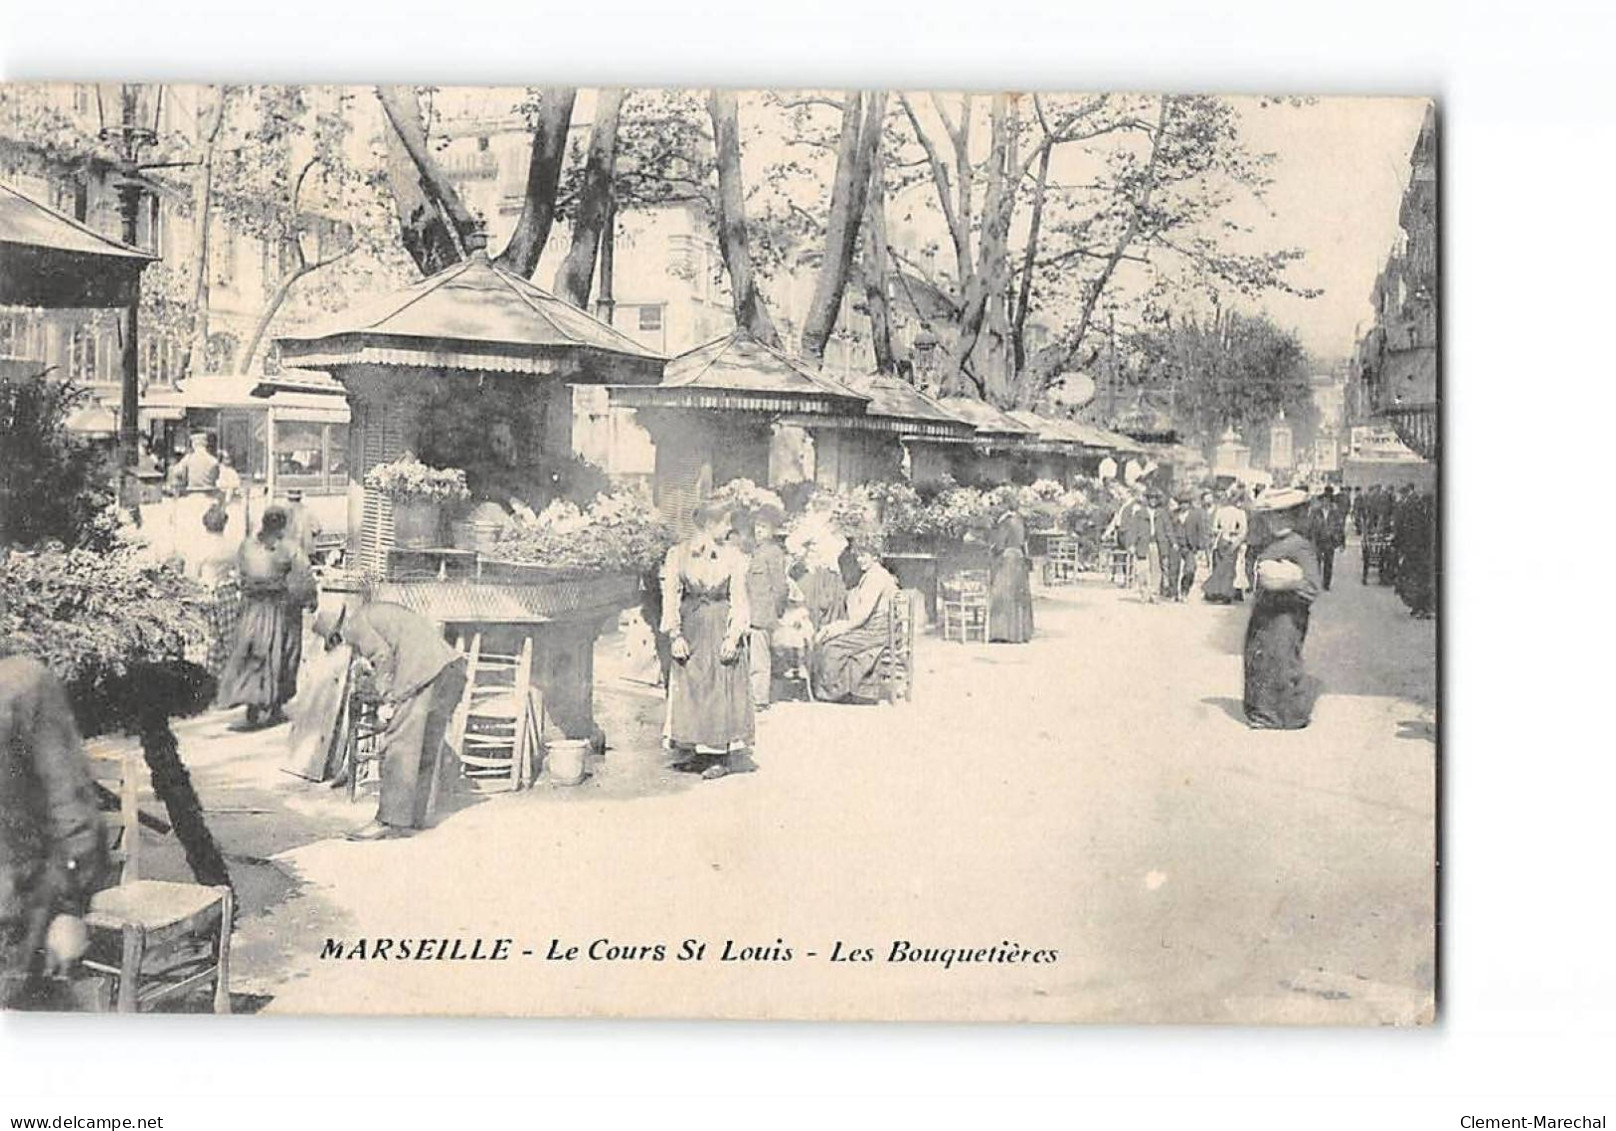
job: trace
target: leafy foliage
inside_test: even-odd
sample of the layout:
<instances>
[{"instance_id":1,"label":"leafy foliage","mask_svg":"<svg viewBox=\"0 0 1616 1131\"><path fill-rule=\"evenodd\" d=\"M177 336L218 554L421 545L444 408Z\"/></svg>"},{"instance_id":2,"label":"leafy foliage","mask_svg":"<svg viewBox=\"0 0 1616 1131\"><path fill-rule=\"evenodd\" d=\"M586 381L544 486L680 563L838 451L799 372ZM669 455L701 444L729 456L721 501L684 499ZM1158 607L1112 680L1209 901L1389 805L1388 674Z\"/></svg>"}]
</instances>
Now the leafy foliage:
<instances>
[{"instance_id":1,"label":"leafy foliage","mask_svg":"<svg viewBox=\"0 0 1616 1131\"><path fill-rule=\"evenodd\" d=\"M13 379L0 379L0 467L0 544L30 545L51 539L66 545L105 549L110 545L114 531L102 518L113 501L104 454L93 443L66 430L66 418L90 398L86 389L41 373Z\"/></svg>"},{"instance_id":2,"label":"leafy foliage","mask_svg":"<svg viewBox=\"0 0 1616 1131\"><path fill-rule=\"evenodd\" d=\"M1231 426L1247 438L1260 458L1264 454L1269 425L1282 411L1294 429L1298 450L1311 444L1318 411L1312 401L1307 354L1296 335L1265 318L1225 314L1206 321L1180 319L1138 331L1127 338L1126 370L1120 378L1137 389L1136 398L1171 414L1173 424L1183 435L1215 438Z\"/></svg>"},{"instance_id":3,"label":"leafy foliage","mask_svg":"<svg viewBox=\"0 0 1616 1131\"><path fill-rule=\"evenodd\" d=\"M9 551L0 562L0 637L10 651L36 655L67 685L86 730L96 734L126 724L140 714L147 677L154 668L186 674L185 652L203 641L206 628L200 590L179 573L128 548L102 552L53 548L34 551ZM182 690L166 698L193 702L165 702L173 710L194 709L207 693Z\"/></svg>"}]
</instances>

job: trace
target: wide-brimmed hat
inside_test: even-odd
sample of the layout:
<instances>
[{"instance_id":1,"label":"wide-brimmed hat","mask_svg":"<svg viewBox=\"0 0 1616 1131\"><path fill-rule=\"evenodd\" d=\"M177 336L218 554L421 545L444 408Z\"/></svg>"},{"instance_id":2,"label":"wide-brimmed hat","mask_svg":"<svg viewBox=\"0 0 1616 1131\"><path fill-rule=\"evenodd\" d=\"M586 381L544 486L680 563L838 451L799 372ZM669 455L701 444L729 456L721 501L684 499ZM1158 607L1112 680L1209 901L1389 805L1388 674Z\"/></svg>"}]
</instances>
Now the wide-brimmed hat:
<instances>
[{"instance_id":1,"label":"wide-brimmed hat","mask_svg":"<svg viewBox=\"0 0 1616 1131\"><path fill-rule=\"evenodd\" d=\"M1266 512L1284 511L1305 505L1309 502L1309 495L1305 490L1293 487L1269 488L1258 496L1254 504L1255 509Z\"/></svg>"}]
</instances>

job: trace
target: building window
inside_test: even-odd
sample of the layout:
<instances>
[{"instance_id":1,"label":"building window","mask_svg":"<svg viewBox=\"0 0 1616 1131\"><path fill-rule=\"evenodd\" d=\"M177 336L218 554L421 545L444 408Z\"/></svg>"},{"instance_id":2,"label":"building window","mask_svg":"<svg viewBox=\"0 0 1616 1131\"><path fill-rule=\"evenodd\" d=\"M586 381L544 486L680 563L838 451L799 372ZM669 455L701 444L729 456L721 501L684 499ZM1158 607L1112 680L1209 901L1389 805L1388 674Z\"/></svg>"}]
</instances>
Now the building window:
<instances>
[{"instance_id":1,"label":"building window","mask_svg":"<svg viewBox=\"0 0 1616 1131\"><path fill-rule=\"evenodd\" d=\"M659 331L663 328L662 306L655 304L648 304L639 306L638 327L640 331L645 332Z\"/></svg>"},{"instance_id":2,"label":"building window","mask_svg":"<svg viewBox=\"0 0 1616 1131\"><path fill-rule=\"evenodd\" d=\"M484 153L488 152L490 145L490 140L488 136L479 136L477 139L477 148L478 152Z\"/></svg>"},{"instance_id":3,"label":"building window","mask_svg":"<svg viewBox=\"0 0 1616 1131\"><path fill-rule=\"evenodd\" d=\"M92 383L98 381L98 332L92 324L82 323L74 328L69 342L68 373L72 380L79 383Z\"/></svg>"},{"instance_id":4,"label":"building window","mask_svg":"<svg viewBox=\"0 0 1616 1131\"><path fill-rule=\"evenodd\" d=\"M278 421L275 429L274 456L277 486L283 490L288 487L301 487L305 489L319 489L323 486L325 466L324 428L323 424L288 421Z\"/></svg>"},{"instance_id":5,"label":"building window","mask_svg":"<svg viewBox=\"0 0 1616 1131\"><path fill-rule=\"evenodd\" d=\"M32 312L24 310L0 311L0 357L43 362L42 352L39 348L39 320Z\"/></svg>"}]
</instances>

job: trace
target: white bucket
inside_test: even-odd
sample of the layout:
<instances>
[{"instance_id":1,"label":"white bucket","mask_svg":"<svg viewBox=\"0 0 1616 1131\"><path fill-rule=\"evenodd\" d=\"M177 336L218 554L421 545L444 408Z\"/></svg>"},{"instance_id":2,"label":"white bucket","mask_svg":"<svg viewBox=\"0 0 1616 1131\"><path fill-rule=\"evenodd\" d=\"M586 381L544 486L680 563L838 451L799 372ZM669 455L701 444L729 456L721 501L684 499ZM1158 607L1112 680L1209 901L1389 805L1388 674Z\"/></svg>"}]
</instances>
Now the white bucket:
<instances>
[{"instance_id":1,"label":"white bucket","mask_svg":"<svg viewBox=\"0 0 1616 1131\"><path fill-rule=\"evenodd\" d=\"M577 785L586 777L587 757L591 744L588 739L558 739L547 743L545 747L545 766L553 782L562 785Z\"/></svg>"}]
</instances>

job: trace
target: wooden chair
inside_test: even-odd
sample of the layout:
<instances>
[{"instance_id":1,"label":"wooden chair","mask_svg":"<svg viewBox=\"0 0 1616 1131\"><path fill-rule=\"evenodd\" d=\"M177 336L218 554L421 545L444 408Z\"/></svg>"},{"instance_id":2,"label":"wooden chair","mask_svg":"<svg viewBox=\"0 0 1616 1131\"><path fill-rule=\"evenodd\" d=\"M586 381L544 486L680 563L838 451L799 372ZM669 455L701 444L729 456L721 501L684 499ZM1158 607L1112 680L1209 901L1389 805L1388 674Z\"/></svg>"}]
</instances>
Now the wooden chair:
<instances>
[{"instance_id":1,"label":"wooden chair","mask_svg":"<svg viewBox=\"0 0 1616 1131\"><path fill-rule=\"evenodd\" d=\"M1079 569L1079 558L1077 540L1069 534L1055 534L1049 538L1048 553L1043 566L1043 581L1046 586L1071 584L1076 580Z\"/></svg>"},{"instance_id":2,"label":"wooden chair","mask_svg":"<svg viewBox=\"0 0 1616 1131\"><path fill-rule=\"evenodd\" d=\"M525 638L517 655L498 654L484 648L482 633L473 634L468 650L463 639L458 643L467 657L467 678L462 700L451 727L450 745L459 758L464 775L474 783L505 781L510 790L518 790L532 782L542 733L542 704L531 682L533 659L531 638Z\"/></svg>"},{"instance_id":3,"label":"wooden chair","mask_svg":"<svg viewBox=\"0 0 1616 1131\"><path fill-rule=\"evenodd\" d=\"M1375 572L1380 583L1386 584L1394 571L1386 568L1392 561L1395 553L1391 534L1375 530L1364 537L1361 547L1361 584L1367 584L1371 570Z\"/></svg>"},{"instance_id":4,"label":"wooden chair","mask_svg":"<svg viewBox=\"0 0 1616 1131\"><path fill-rule=\"evenodd\" d=\"M114 840L114 861L121 866L121 883L93 895L85 921L92 945L81 965L115 980L117 1012L137 1013L211 983L214 1013L229 1013L229 961L234 895L228 887L140 879L140 791L144 760L137 744L129 743L115 755L91 748L92 763L117 760L119 805Z\"/></svg>"},{"instance_id":5,"label":"wooden chair","mask_svg":"<svg viewBox=\"0 0 1616 1131\"><path fill-rule=\"evenodd\" d=\"M895 703L900 699L913 702L914 668L913 662L915 626L921 615L917 607L923 596L917 591L899 589L891 595L887 612L887 646L881 657L880 666L884 702Z\"/></svg>"},{"instance_id":6,"label":"wooden chair","mask_svg":"<svg viewBox=\"0 0 1616 1131\"><path fill-rule=\"evenodd\" d=\"M378 776L381 757L380 738L385 729L378 716L376 703L358 696L350 692L345 712L346 730L347 795L350 803L356 800L359 786L366 775L368 767L375 767L374 774Z\"/></svg>"},{"instance_id":7,"label":"wooden chair","mask_svg":"<svg viewBox=\"0 0 1616 1131\"><path fill-rule=\"evenodd\" d=\"M942 638L949 641L957 631L960 642L966 642L972 633L977 633L983 643L990 639L990 574L988 570L965 569L940 582L938 603L942 629Z\"/></svg>"}]
</instances>

